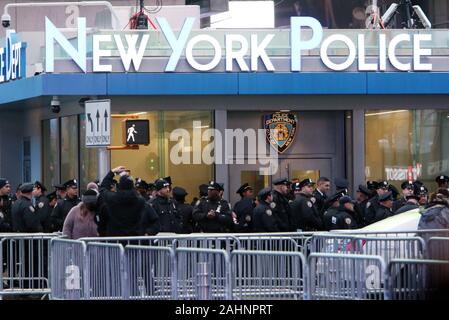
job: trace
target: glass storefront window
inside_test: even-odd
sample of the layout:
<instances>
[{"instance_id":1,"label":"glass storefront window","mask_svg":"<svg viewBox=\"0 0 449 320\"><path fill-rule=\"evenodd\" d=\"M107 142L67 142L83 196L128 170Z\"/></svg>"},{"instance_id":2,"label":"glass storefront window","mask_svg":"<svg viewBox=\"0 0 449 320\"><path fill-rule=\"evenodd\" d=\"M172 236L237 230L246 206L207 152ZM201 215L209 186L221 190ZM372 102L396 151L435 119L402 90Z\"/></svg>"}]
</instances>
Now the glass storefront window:
<instances>
[{"instance_id":1,"label":"glass storefront window","mask_svg":"<svg viewBox=\"0 0 449 320\"><path fill-rule=\"evenodd\" d=\"M78 115L66 117L61 118L61 182L63 183L70 179L78 178L78 138Z\"/></svg>"},{"instance_id":2,"label":"glass storefront window","mask_svg":"<svg viewBox=\"0 0 449 320\"><path fill-rule=\"evenodd\" d=\"M122 165L131 170L131 175L135 178L139 177L148 182L152 182L160 177L170 176L173 183L173 187L180 186L186 189L189 194L186 200L189 201L198 196L198 186L213 179L213 165L204 163L198 164L174 164L170 159L170 152L173 147L181 142L179 141L170 141L170 134L173 130L180 129L184 129L189 133L191 138L184 151L189 154L192 162L193 156L193 122L201 122L200 128L202 133L209 128L213 128L212 117L212 113L208 111L152 111L150 112L128 112L128 114L138 114L139 119L148 119L150 122L150 144L147 146L140 145L138 150L115 150L111 151L111 168ZM124 118L112 118L112 145L117 146L124 144L123 129L122 123ZM203 149L210 142L202 142Z\"/></svg>"},{"instance_id":3,"label":"glass storefront window","mask_svg":"<svg viewBox=\"0 0 449 320\"><path fill-rule=\"evenodd\" d=\"M85 144L86 126L86 119L85 114L81 114L80 117L80 162L80 190L81 194L85 190L88 183L96 179L100 179L103 177L98 177L98 156L99 148L87 148Z\"/></svg>"},{"instance_id":4,"label":"glass storefront window","mask_svg":"<svg viewBox=\"0 0 449 320\"><path fill-rule=\"evenodd\" d=\"M59 119L51 119L49 120L45 120L42 122L43 128L42 136L43 152L43 184L49 189L54 185L59 184Z\"/></svg>"},{"instance_id":5,"label":"glass storefront window","mask_svg":"<svg viewBox=\"0 0 449 320\"><path fill-rule=\"evenodd\" d=\"M421 180L431 191L435 191L437 186L435 180L436 176L449 173L449 127L449 111L445 110L376 110L365 112L365 130L366 180L377 180L384 179L389 181L400 190L401 181L412 180Z\"/></svg>"}]
</instances>

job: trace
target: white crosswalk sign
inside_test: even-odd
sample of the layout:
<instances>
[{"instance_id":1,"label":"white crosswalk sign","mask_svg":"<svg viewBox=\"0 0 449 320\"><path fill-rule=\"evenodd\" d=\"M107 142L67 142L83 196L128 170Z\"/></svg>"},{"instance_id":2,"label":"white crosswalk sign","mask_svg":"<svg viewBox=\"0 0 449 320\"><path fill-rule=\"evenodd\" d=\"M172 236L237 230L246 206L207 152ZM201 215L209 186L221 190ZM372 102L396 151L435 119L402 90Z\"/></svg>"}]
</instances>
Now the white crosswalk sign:
<instances>
[{"instance_id":1,"label":"white crosswalk sign","mask_svg":"<svg viewBox=\"0 0 449 320\"><path fill-rule=\"evenodd\" d=\"M86 140L86 146L96 147L94 146L106 146L110 145L111 135L111 121L110 100L90 100L85 102L85 118Z\"/></svg>"}]
</instances>

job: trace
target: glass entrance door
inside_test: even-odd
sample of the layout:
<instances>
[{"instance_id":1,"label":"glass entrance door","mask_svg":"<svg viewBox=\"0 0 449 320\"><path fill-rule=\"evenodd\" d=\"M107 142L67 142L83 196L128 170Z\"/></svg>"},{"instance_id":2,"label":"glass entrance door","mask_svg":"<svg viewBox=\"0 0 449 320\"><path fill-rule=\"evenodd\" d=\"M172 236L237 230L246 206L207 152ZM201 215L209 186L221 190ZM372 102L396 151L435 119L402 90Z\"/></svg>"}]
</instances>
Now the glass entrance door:
<instances>
[{"instance_id":1,"label":"glass entrance door","mask_svg":"<svg viewBox=\"0 0 449 320\"><path fill-rule=\"evenodd\" d=\"M321 176L325 176L332 180L332 159L328 158L312 159L297 158L295 159L284 159L280 160L280 164L278 173L272 177L273 179L285 177L294 182L299 182L304 179L309 178L316 182Z\"/></svg>"}]
</instances>

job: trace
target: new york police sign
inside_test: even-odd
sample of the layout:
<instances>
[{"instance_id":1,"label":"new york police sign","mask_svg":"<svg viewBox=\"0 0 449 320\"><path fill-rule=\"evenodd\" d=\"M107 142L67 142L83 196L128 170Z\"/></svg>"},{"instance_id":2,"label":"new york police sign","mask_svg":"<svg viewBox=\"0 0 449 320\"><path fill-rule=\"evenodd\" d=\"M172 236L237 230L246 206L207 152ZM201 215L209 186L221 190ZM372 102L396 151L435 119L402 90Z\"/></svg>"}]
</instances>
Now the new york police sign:
<instances>
[{"instance_id":1,"label":"new york police sign","mask_svg":"<svg viewBox=\"0 0 449 320\"><path fill-rule=\"evenodd\" d=\"M12 80L18 79L26 76L26 43L18 41L18 37L14 30L8 30L6 36L5 46L0 48L0 83L6 82Z\"/></svg>"}]
</instances>

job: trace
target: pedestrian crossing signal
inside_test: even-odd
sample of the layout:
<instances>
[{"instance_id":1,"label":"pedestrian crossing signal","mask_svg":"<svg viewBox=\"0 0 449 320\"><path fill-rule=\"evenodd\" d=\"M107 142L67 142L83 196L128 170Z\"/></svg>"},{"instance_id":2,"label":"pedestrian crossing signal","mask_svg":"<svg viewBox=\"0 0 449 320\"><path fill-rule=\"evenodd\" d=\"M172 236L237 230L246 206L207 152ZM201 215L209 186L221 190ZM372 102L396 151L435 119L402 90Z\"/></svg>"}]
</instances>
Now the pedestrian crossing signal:
<instances>
[{"instance_id":1,"label":"pedestrian crossing signal","mask_svg":"<svg viewBox=\"0 0 449 320\"><path fill-rule=\"evenodd\" d=\"M149 136L149 120L125 120L124 140L124 144L129 145L147 145L150 143Z\"/></svg>"}]
</instances>

